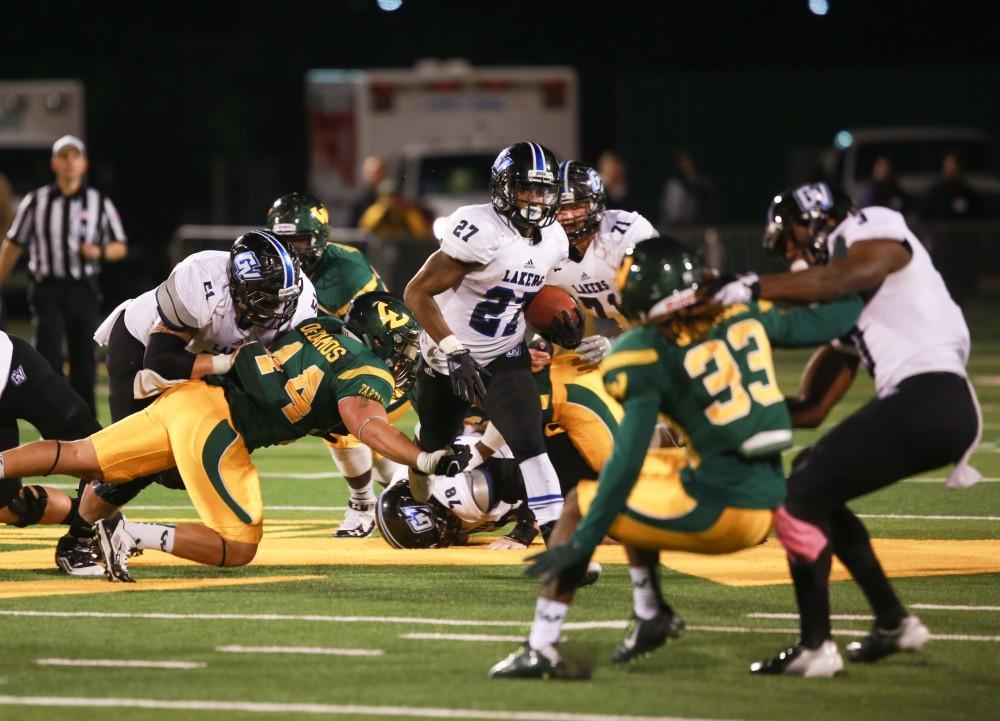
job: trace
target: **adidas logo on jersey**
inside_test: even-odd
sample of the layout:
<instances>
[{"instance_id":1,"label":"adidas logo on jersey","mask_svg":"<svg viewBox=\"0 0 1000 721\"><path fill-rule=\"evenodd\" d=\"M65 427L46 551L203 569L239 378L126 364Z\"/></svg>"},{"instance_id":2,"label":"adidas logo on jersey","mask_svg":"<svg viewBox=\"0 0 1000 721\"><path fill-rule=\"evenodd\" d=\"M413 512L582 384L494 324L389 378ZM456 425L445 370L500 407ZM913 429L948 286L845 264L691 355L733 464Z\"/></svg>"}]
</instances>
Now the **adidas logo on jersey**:
<instances>
[{"instance_id":1,"label":"adidas logo on jersey","mask_svg":"<svg viewBox=\"0 0 1000 721\"><path fill-rule=\"evenodd\" d=\"M591 277L585 272L584 271L581 275L581 280L587 280Z\"/></svg>"},{"instance_id":2,"label":"adidas logo on jersey","mask_svg":"<svg viewBox=\"0 0 1000 721\"><path fill-rule=\"evenodd\" d=\"M529 258L526 263L524 265L525 268L533 268L535 267L533 261Z\"/></svg>"}]
</instances>

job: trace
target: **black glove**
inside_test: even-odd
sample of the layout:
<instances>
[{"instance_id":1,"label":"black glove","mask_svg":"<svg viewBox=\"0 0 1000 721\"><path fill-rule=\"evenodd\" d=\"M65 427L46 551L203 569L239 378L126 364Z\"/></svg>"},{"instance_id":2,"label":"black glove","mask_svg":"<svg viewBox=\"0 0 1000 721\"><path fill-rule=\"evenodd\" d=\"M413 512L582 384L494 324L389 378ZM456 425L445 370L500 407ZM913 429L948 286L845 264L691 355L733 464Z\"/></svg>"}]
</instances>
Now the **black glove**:
<instances>
[{"instance_id":1,"label":"black glove","mask_svg":"<svg viewBox=\"0 0 1000 721\"><path fill-rule=\"evenodd\" d=\"M571 350L579 346L583 336L584 322L580 312L578 308L574 311L576 316L575 320L567 311L563 311L553 319L547 334L552 342L566 349Z\"/></svg>"},{"instance_id":2,"label":"black glove","mask_svg":"<svg viewBox=\"0 0 1000 721\"><path fill-rule=\"evenodd\" d=\"M471 450L467 445L461 444L456 444L449 447L450 454L443 457L437 462L433 474L451 477L455 476L462 472L470 463L472 456Z\"/></svg>"},{"instance_id":3,"label":"black glove","mask_svg":"<svg viewBox=\"0 0 1000 721\"><path fill-rule=\"evenodd\" d=\"M542 552L528 557L527 561L532 563L523 572L530 577L540 577L544 585L558 579L561 573L578 564L587 562L594 551L594 548L584 548L571 542L569 544L553 546Z\"/></svg>"},{"instance_id":4,"label":"black glove","mask_svg":"<svg viewBox=\"0 0 1000 721\"><path fill-rule=\"evenodd\" d=\"M448 355L447 361L452 390L454 394L463 400L474 405L486 396L485 380L489 379L491 374L479 365L471 356L467 348Z\"/></svg>"}]
</instances>

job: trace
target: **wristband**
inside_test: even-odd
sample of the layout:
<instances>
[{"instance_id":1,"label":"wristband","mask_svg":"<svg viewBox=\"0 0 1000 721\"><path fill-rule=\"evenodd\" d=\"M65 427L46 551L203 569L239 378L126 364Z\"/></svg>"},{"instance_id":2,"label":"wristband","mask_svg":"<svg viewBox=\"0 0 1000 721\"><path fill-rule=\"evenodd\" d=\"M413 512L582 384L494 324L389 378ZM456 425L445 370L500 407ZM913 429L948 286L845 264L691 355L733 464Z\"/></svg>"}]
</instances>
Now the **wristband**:
<instances>
[{"instance_id":1,"label":"wristband","mask_svg":"<svg viewBox=\"0 0 1000 721\"><path fill-rule=\"evenodd\" d=\"M231 354L211 355L211 370L212 374L223 375L227 373L232 367L235 361L235 353Z\"/></svg>"},{"instance_id":2,"label":"wristband","mask_svg":"<svg viewBox=\"0 0 1000 721\"><path fill-rule=\"evenodd\" d=\"M465 349L461 342L453 335L449 335L441 340L438 345L441 351L448 355L452 355Z\"/></svg>"}]
</instances>

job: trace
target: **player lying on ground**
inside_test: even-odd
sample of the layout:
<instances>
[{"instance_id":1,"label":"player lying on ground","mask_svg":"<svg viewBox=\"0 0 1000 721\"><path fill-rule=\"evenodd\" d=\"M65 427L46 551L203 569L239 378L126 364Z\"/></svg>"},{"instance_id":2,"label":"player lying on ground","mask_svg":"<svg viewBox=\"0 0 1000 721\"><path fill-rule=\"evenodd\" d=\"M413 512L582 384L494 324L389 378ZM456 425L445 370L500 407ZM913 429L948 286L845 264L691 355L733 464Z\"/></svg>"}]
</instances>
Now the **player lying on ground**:
<instances>
[{"instance_id":1,"label":"player lying on ground","mask_svg":"<svg viewBox=\"0 0 1000 721\"><path fill-rule=\"evenodd\" d=\"M380 276L360 250L345 244L329 242L329 215L326 207L318 200L302 193L291 193L276 200L268 211L265 227L286 244L299 259L303 272L313 284L316 292L319 314L343 319L353 299L364 293L387 290ZM331 456L350 489L347 512L333 537L362 538L372 535L375 525L375 497L372 471L376 472L383 485L387 485L401 467L372 452L370 448L348 434L337 435L326 441ZM411 406L406 394L397 389L397 395L387 409L390 420L394 422L408 412Z\"/></svg>"},{"instance_id":2,"label":"player lying on ground","mask_svg":"<svg viewBox=\"0 0 1000 721\"><path fill-rule=\"evenodd\" d=\"M853 326L861 305L856 296L825 306L779 311L769 304L753 302L726 310L705 299L701 264L672 238L653 238L638 244L626 253L616 280L623 315L638 326L622 335L602 365L606 389L623 403L624 415L616 433L613 453L596 483L583 481L568 498L548 551L535 557L529 573L545 579L528 643L492 667L490 677L545 677L567 672L558 647L559 634L577 583L598 543L606 533L626 544L634 595L634 625L612 656L617 663L632 660L658 647L678 631L678 621L663 598L658 575L660 549L726 554L764 541L786 492L780 452L791 445L792 435L785 399L776 385L770 344L813 345L841 335ZM686 448L646 450L660 412L668 413L686 437Z\"/></svg>"},{"instance_id":3,"label":"player lying on ground","mask_svg":"<svg viewBox=\"0 0 1000 721\"><path fill-rule=\"evenodd\" d=\"M256 448L293 441L306 435L324 436L332 432L350 432L389 458L426 473L455 473L458 468L449 468L450 451L423 452L388 422L385 410L396 384L412 383L418 328L403 303L391 295L378 293L355 299L357 313L374 313L385 319L384 332L363 342L338 333L340 322L330 318L306 320L274 341L270 352L259 342L242 347L228 374L180 384L163 393L151 406L83 440L67 443L40 441L0 454L0 474L33 475L53 472L118 483L176 465L204 525L137 524L116 518L96 523L102 558L111 580L130 580L125 562L132 551L153 548L205 564L236 567L252 561L262 535L263 513L258 473L249 455Z\"/></svg>"}]
</instances>

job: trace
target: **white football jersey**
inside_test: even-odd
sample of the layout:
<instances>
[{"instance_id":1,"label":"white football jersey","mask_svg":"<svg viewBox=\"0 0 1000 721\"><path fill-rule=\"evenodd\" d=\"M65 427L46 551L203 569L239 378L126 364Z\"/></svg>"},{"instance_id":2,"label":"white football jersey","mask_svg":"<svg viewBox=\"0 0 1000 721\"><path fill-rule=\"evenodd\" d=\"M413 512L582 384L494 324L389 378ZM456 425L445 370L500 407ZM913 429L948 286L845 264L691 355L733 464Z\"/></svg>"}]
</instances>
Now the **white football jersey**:
<instances>
[{"instance_id":1,"label":"white football jersey","mask_svg":"<svg viewBox=\"0 0 1000 721\"><path fill-rule=\"evenodd\" d=\"M510 225L507 219L497 213L491 204L459 207L450 217L435 222L435 231L442 251L452 258L479 266L465 276L459 286L436 297L444 319L452 332L480 365L485 365L502 354L514 351L522 343L525 327L522 311L524 306L542 286L550 270L568 256L568 238L558 222L541 229L541 238L535 245ZM421 350L428 363L439 373L447 373L446 359L425 331L421 336Z\"/></svg>"},{"instance_id":2,"label":"white football jersey","mask_svg":"<svg viewBox=\"0 0 1000 721\"><path fill-rule=\"evenodd\" d=\"M600 318L612 318L622 327L624 319L617 307L617 299L614 282L615 274L626 250L631 246L657 234L652 224L639 213L621 210L607 210L583 257L579 262L569 259L561 263L549 273L546 283L558 286L571 294L583 307L588 314Z\"/></svg>"},{"instance_id":3,"label":"white football jersey","mask_svg":"<svg viewBox=\"0 0 1000 721\"><path fill-rule=\"evenodd\" d=\"M0 395L6 387L12 359L13 349L12 344L6 332L0 331Z\"/></svg>"},{"instance_id":4,"label":"white football jersey","mask_svg":"<svg viewBox=\"0 0 1000 721\"><path fill-rule=\"evenodd\" d=\"M964 377L970 348L969 332L961 311L951 298L942 279L920 241L907 226L901 214L886 207L868 207L842 221L828 236L828 245L831 259L844 255L855 242L877 239L895 239L907 245L912 255L906 267L888 275L864 307L851 338L862 360L873 376L879 398L890 394L901 381L912 376L929 372L951 372Z\"/></svg>"},{"instance_id":5,"label":"white football jersey","mask_svg":"<svg viewBox=\"0 0 1000 721\"><path fill-rule=\"evenodd\" d=\"M255 325L245 330L237 327L227 272L230 254L225 251L202 251L189 256L175 266L169 279L178 296L173 300L183 304L179 312L197 326L197 331L186 348L193 353L223 354L232 352L245 343L258 340L266 343L303 320L316 316L317 302L314 287L305 274L301 275L303 287L297 303L296 313L288 323L277 329L265 329ZM160 321L156 287L129 301L125 309L125 324L130 333L142 343L147 344L153 328ZM118 311L116 310L95 334L95 340L104 345Z\"/></svg>"}]
</instances>

